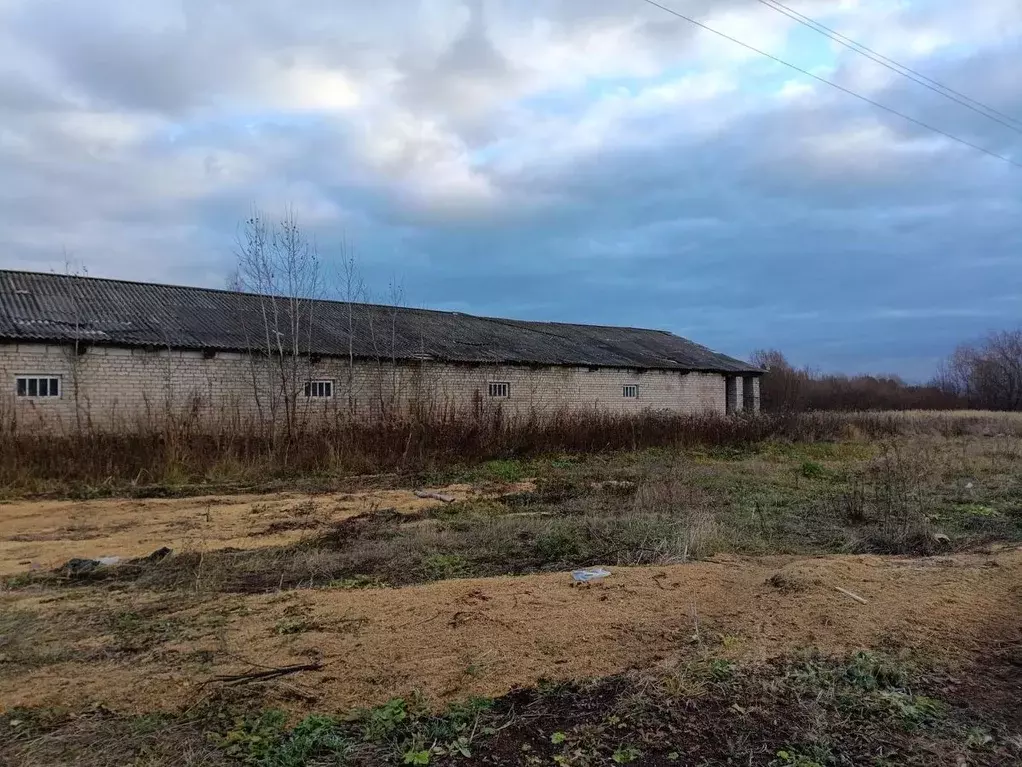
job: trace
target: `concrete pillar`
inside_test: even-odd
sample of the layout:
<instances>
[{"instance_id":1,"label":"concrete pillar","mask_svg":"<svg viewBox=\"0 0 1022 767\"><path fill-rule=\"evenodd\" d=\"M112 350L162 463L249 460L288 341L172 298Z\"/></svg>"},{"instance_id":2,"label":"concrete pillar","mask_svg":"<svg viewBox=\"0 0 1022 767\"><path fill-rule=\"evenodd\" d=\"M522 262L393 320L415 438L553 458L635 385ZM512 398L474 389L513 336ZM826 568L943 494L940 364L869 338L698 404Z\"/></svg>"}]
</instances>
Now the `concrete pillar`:
<instances>
[{"instance_id":1,"label":"concrete pillar","mask_svg":"<svg viewBox=\"0 0 1022 767\"><path fill-rule=\"evenodd\" d=\"M754 413L760 412L760 376L745 376L743 383L743 412Z\"/></svg>"}]
</instances>

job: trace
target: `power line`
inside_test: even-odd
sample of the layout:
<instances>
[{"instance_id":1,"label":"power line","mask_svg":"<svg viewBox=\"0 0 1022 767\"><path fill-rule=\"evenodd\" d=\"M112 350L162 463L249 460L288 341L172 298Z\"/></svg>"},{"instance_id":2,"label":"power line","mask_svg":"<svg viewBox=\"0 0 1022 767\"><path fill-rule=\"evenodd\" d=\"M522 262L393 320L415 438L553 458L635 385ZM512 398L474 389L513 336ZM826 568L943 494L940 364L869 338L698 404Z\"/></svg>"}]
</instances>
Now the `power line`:
<instances>
[{"instance_id":1,"label":"power line","mask_svg":"<svg viewBox=\"0 0 1022 767\"><path fill-rule=\"evenodd\" d=\"M1014 124L1008 127L1022 126L1021 121L967 95L949 87L860 43L823 24L808 17L776 0L758 0L793 18L801 22L812 26L822 33L826 33L841 44L863 53L878 57L873 59L879 63L896 68L895 71L901 70L917 77L928 85L954 95L975 106L990 113L986 116L995 115Z\"/></svg>"},{"instance_id":2,"label":"power line","mask_svg":"<svg viewBox=\"0 0 1022 767\"><path fill-rule=\"evenodd\" d=\"M856 92L839 84L815 74L709 26L653 0L643 0L643 1L668 13L723 38L807 76L923 128L1022 169L1022 164L967 140L963 139Z\"/></svg>"},{"instance_id":3,"label":"power line","mask_svg":"<svg viewBox=\"0 0 1022 767\"><path fill-rule=\"evenodd\" d=\"M829 38L892 71L907 78L928 89L1018 133L1022 134L1022 122L983 103L940 83L925 75L881 54L876 51L785 5L777 0L757 0L762 4Z\"/></svg>"}]
</instances>

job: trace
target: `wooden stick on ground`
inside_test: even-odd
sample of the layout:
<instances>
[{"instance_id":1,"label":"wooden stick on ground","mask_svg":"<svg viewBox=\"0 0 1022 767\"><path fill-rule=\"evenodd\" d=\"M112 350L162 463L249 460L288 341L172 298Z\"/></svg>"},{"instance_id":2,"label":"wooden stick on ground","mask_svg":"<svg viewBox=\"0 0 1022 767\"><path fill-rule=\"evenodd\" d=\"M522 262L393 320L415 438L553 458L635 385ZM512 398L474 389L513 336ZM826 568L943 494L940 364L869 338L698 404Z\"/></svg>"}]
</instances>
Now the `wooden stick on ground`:
<instances>
[{"instance_id":1,"label":"wooden stick on ground","mask_svg":"<svg viewBox=\"0 0 1022 767\"><path fill-rule=\"evenodd\" d=\"M208 682L221 682L225 684L242 684L255 681L263 681L305 671L316 671L322 669L322 663L300 664L235 675L223 675L215 677Z\"/></svg>"},{"instance_id":2,"label":"wooden stick on ground","mask_svg":"<svg viewBox=\"0 0 1022 767\"><path fill-rule=\"evenodd\" d=\"M457 500L454 496L431 491L415 490L414 495L419 498L438 500L445 503L451 503Z\"/></svg>"},{"instance_id":3,"label":"wooden stick on ground","mask_svg":"<svg viewBox=\"0 0 1022 767\"><path fill-rule=\"evenodd\" d=\"M868 604L867 600L860 596L852 592L840 587L834 586L835 590L864 605Z\"/></svg>"}]
</instances>

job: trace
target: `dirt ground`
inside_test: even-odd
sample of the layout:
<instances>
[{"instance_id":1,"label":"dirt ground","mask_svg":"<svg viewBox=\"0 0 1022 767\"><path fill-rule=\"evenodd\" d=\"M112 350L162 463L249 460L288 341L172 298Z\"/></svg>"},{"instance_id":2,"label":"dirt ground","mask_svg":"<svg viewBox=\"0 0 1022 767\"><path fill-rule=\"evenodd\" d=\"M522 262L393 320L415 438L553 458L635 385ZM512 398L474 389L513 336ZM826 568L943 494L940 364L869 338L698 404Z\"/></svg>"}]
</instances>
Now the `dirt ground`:
<instances>
[{"instance_id":1,"label":"dirt ground","mask_svg":"<svg viewBox=\"0 0 1022 767\"><path fill-rule=\"evenodd\" d=\"M112 556L127 558L143 556L165 546L177 551L204 551L227 548L248 549L289 544L316 529L359 514L387 508L409 514L442 504L437 500L417 497L412 490L398 489L336 494L307 495L291 493L218 497L214 496L168 499L111 499L80 501L27 501L0 504L0 575L12 574L32 568L51 569L74 557L93 558ZM485 497L485 491L464 483L432 490L458 499ZM518 492L533 487L527 482L503 488L501 492Z\"/></svg>"},{"instance_id":2,"label":"dirt ground","mask_svg":"<svg viewBox=\"0 0 1022 767\"><path fill-rule=\"evenodd\" d=\"M294 712L343 710L418 690L435 702L473 695L495 695L545 679L589 678L635 668L675 664L702 650L737 659L765 659L809 645L834 652L860 647L900 647L958 664L968 662L995 644L1022 640L1022 549L1008 548L990 553L915 560L869 556L721 558L710 561L669 567L617 568L601 585L574 586L567 572L508 578L453 580L398 589L308 589L253 596L175 592L171 595L85 588L62 591L18 591L0 595L0 609L22 621L0 672L0 709L26 705L85 706L100 703L120 711L140 712L175 709L195 703L221 686L215 677L295 664L321 663L323 667L257 685L264 702ZM16 635L31 638L31 645L18 650ZM836 590L838 586L863 598L865 605Z\"/></svg>"}]
</instances>

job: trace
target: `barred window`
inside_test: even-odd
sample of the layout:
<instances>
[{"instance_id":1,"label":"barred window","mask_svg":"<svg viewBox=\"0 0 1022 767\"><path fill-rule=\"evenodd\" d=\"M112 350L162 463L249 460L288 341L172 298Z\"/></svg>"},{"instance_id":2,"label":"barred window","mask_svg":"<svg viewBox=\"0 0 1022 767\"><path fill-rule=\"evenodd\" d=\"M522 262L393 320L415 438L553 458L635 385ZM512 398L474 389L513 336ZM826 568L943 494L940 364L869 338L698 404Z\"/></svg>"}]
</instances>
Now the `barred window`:
<instances>
[{"instance_id":1,"label":"barred window","mask_svg":"<svg viewBox=\"0 0 1022 767\"><path fill-rule=\"evenodd\" d=\"M21 397L46 398L59 398L61 394L61 377L50 375L34 375L32 376L16 376L16 396Z\"/></svg>"},{"instance_id":2,"label":"barred window","mask_svg":"<svg viewBox=\"0 0 1022 767\"><path fill-rule=\"evenodd\" d=\"M626 385L623 385L623 398L638 398L638 388L639 388L637 384L630 384Z\"/></svg>"},{"instance_id":3,"label":"barred window","mask_svg":"<svg viewBox=\"0 0 1022 767\"><path fill-rule=\"evenodd\" d=\"M308 398L333 398L333 386L334 382L331 380L306 381L305 388L305 396Z\"/></svg>"},{"instance_id":4,"label":"barred window","mask_svg":"<svg viewBox=\"0 0 1022 767\"><path fill-rule=\"evenodd\" d=\"M510 382L490 382L488 386L489 396L491 397L508 398L510 395Z\"/></svg>"}]
</instances>

